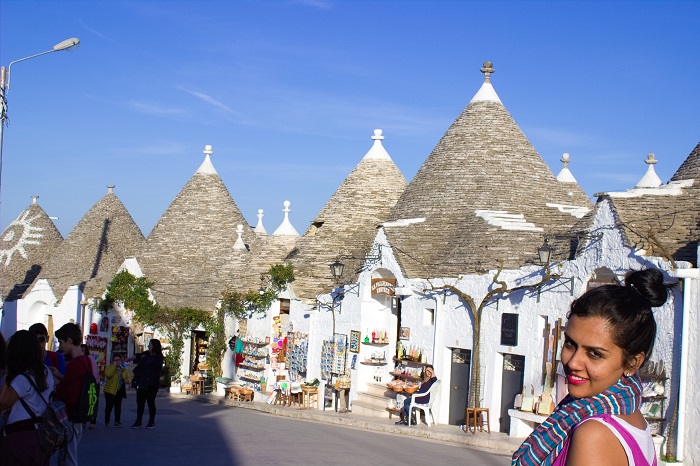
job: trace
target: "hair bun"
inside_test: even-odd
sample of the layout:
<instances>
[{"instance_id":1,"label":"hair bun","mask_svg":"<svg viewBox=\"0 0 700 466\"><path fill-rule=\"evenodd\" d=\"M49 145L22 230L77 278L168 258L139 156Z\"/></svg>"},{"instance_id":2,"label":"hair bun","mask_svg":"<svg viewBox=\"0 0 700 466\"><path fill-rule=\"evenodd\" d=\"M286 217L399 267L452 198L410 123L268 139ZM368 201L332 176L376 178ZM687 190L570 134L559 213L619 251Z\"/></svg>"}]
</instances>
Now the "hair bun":
<instances>
[{"instance_id":1,"label":"hair bun","mask_svg":"<svg viewBox=\"0 0 700 466\"><path fill-rule=\"evenodd\" d=\"M625 278L625 285L634 289L650 303L651 307L660 307L668 300L668 290L677 284L675 283L668 284L664 283L664 275L657 269L651 268L630 272Z\"/></svg>"}]
</instances>

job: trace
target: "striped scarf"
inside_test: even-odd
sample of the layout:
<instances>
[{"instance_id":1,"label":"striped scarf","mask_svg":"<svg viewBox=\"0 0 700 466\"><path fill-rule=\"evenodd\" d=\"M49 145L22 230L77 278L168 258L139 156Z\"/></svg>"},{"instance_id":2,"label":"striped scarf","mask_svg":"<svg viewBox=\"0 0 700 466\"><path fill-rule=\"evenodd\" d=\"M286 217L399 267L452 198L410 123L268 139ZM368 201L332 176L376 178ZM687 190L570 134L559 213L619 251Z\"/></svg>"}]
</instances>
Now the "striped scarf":
<instances>
[{"instance_id":1,"label":"striped scarf","mask_svg":"<svg viewBox=\"0 0 700 466\"><path fill-rule=\"evenodd\" d=\"M615 384L603 392L590 398L577 399L567 395L559 404L553 413L539 426L532 433L513 455L512 466L551 465L562 449L567 436L582 419L590 416L603 414L626 415L635 412L641 404L642 382L636 374L630 377L624 376Z\"/></svg>"}]
</instances>

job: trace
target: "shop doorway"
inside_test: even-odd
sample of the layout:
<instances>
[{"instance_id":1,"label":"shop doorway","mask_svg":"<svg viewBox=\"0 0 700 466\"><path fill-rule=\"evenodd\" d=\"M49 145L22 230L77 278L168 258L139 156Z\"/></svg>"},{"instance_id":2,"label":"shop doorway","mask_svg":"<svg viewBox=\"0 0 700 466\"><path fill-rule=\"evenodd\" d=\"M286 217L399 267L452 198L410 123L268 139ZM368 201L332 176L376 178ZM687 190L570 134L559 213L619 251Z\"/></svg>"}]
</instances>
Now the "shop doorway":
<instances>
[{"instance_id":1,"label":"shop doorway","mask_svg":"<svg viewBox=\"0 0 700 466\"><path fill-rule=\"evenodd\" d=\"M500 432L508 433L510 429L510 417L507 410L514 408L514 400L516 395L522 392L524 376L524 367L525 357L520 355L508 354L503 354L503 361L501 403Z\"/></svg>"},{"instance_id":2,"label":"shop doorway","mask_svg":"<svg viewBox=\"0 0 700 466\"><path fill-rule=\"evenodd\" d=\"M197 330L193 330L192 333L191 343L190 374L193 374L206 367L206 357L208 342L206 332Z\"/></svg>"},{"instance_id":3,"label":"shop doorway","mask_svg":"<svg viewBox=\"0 0 700 466\"><path fill-rule=\"evenodd\" d=\"M450 383L450 402L449 419L448 421L450 425L461 425L466 424L465 420L466 410L468 403L468 398L470 382L470 373L471 351L466 349L452 348Z\"/></svg>"}]
</instances>

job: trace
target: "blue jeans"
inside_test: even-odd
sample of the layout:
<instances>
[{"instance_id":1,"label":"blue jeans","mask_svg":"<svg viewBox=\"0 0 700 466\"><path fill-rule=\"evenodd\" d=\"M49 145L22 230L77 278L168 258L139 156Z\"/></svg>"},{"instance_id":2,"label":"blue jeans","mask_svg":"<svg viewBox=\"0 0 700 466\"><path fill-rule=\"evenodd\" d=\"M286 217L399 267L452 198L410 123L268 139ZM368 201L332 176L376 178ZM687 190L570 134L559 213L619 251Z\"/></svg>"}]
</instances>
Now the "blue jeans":
<instances>
[{"instance_id":1,"label":"blue jeans","mask_svg":"<svg viewBox=\"0 0 700 466\"><path fill-rule=\"evenodd\" d=\"M82 436L83 428L83 423L77 423L71 422L74 433L72 440L68 444L65 450L62 449L57 452L58 456L58 466L78 466L78 446Z\"/></svg>"},{"instance_id":2,"label":"blue jeans","mask_svg":"<svg viewBox=\"0 0 700 466\"><path fill-rule=\"evenodd\" d=\"M401 414L402 418L408 420L409 410L410 409L411 397L409 396L405 398L404 403Z\"/></svg>"}]
</instances>

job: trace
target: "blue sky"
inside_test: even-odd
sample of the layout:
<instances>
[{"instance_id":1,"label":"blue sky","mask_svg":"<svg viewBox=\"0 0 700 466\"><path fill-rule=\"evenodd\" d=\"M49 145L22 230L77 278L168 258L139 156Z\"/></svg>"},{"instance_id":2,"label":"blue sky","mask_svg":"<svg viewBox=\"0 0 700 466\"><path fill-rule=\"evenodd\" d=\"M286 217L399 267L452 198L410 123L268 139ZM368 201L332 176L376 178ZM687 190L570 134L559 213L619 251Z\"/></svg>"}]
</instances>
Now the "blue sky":
<instances>
[{"instance_id":1,"label":"blue sky","mask_svg":"<svg viewBox=\"0 0 700 466\"><path fill-rule=\"evenodd\" d=\"M629 189L643 176L649 151L657 155L656 171L665 183L700 140L700 49L696 33L700 28L700 1L603 1L577 2L404 0L68 1L0 0L0 63L4 64L48 49L65 38L78 37L82 42L78 51L53 53L14 65L8 98L10 123L4 134L0 227L2 231L36 196L65 237L111 184L146 236L202 161L204 144L214 145L212 161L245 217L254 226L258 209L265 209L265 227L272 232L282 220L283 201L291 200L291 221L301 234L371 145L372 130L382 128L385 148L409 181L484 81L479 69L486 59L494 63L492 82L506 108L556 175L563 151L572 154L571 170L586 193Z\"/></svg>"}]
</instances>

